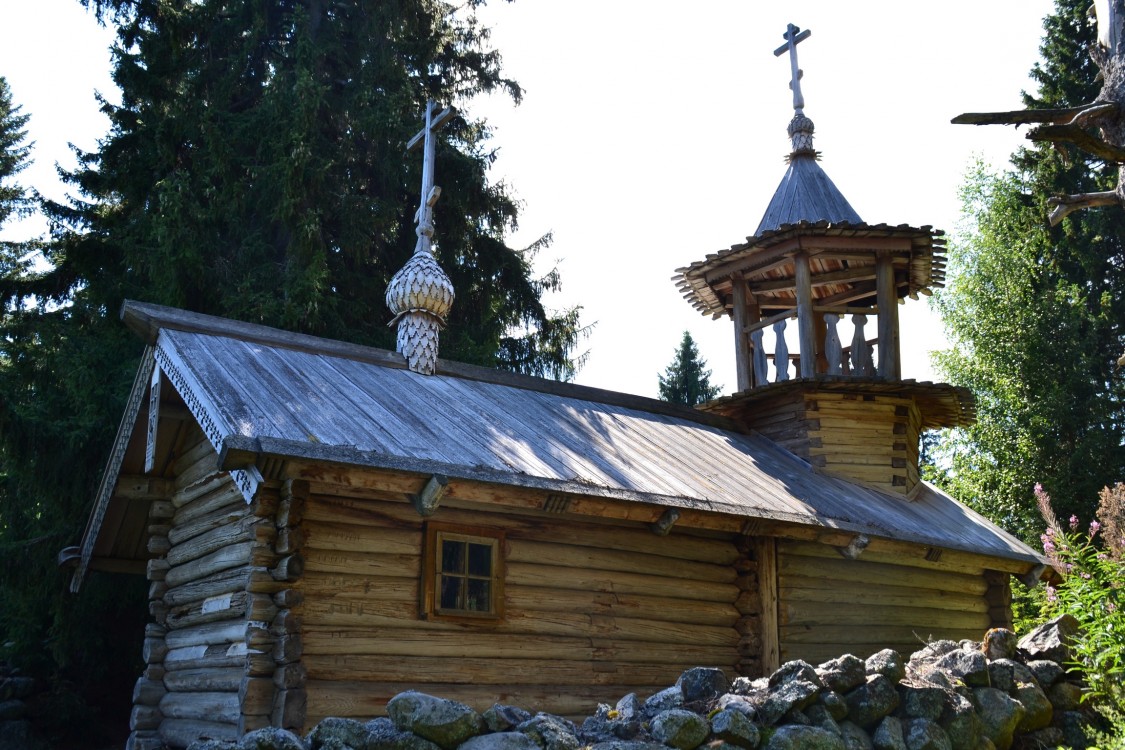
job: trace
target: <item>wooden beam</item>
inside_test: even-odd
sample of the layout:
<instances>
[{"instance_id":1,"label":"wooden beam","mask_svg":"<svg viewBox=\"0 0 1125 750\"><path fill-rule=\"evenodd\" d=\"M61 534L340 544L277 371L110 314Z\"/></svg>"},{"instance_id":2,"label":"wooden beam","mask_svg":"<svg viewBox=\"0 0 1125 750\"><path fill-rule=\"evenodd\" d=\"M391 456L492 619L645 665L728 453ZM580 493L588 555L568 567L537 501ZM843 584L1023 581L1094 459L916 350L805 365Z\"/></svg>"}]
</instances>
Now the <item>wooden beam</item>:
<instances>
[{"instance_id":1,"label":"wooden beam","mask_svg":"<svg viewBox=\"0 0 1125 750\"><path fill-rule=\"evenodd\" d=\"M680 517L680 513L677 509L669 508L654 522L650 526L653 532L659 536L667 536L670 532L673 526Z\"/></svg>"},{"instance_id":2,"label":"wooden beam","mask_svg":"<svg viewBox=\"0 0 1125 750\"><path fill-rule=\"evenodd\" d=\"M413 497L413 504L420 516L427 517L432 515L437 511L438 507L448 488L449 482L448 477L436 474L431 476L419 494Z\"/></svg>"},{"instance_id":3,"label":"wooden beam","mask_svg":"<svg viewBox=\"0 0 1125 750\"><path fill-rule=\"evenodd\" d=\"M892 258L888 255L879 255L876 262L877 305L880 312L878 319L878 353L877 374L890 380L900 379L899 352L899 334L896 284Z\"/></svg>"},{"instance_id":4,"label":"wooden beam","mask_svg":"<svg viewBox=\"0 0 1125 750\"><path fill-rule=\"evenodd\" d=\"M874 280L876 276L875 266L866 266L816 274L811 274L811 285L815 287L849 281L866 280ZM793 290L797 287L795 279L768 279L760 281L753 281L749 284L752 292L757 294Z\"/></svg>"},{"instance_id":5,"label":"wooden beam","mask_svg":"<svg viewBox=\"0 0 1125 750\"><path fill-rule=\"evenodd\" d=\"M780 643L778 589L778 570L776 540L772 538L755 538L752 547L757 565L761 620L761 659L763 672L768 675L780 668Z\"/></svg>"},{"instance_id":6,"label":"wooden beam","mask_svg":"<svg viewBox=\"0 0 1125 750\"><path fill-rule=\"evenodd\" d=\"M843 557L853 560L857 559L870 544L870 540L866 535L860 534L855 536L847 546L838 548L838 550Z\"/></svg>"},{"instance_id":7,"label":"wooden beam","mask_svg":"<svg viewBox=\"0 0 1125 750\"><path fill-rule=\"evenodd\" d=\"M742 391L753 387L751 360L752 353L747 325L751 322L748 318L753 317L760 318L760 313L756 316L751 316L748 304L746 285L740 272L732 275L733 320L734 324L737 390ZM757 304L753 306L757 313Z\"/></svg>"},{"instance_id":8,"label":"wooden beam","mask_svg":"<svg viewBox=\"0 0 1125 750\"><path fill-rule=\"evenodd\" d=\"M811 277L808 253L802 252L795 256L795 276L798 318L800 357L799 377L804 378L816 377L816 354Z\"/></svg>"}]
</instances>

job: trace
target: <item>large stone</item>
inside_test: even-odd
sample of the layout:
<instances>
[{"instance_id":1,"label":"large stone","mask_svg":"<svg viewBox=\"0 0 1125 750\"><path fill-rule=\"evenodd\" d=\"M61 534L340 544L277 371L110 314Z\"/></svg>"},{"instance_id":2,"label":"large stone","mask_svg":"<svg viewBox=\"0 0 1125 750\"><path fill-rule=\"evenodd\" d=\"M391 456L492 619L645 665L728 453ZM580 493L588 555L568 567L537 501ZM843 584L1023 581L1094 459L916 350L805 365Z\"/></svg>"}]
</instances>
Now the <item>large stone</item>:
<instances>
[{"instance_id":1,"label":"large stone","mask_svg":"<svg viewBox=\"0 0 1125 750\"><path fill-rule=\"evenodd\" d=\"M626 721L630 721L640 716L642 711L643 706L636 693L629 693L618 700L613 709L619 714L615 718Z\"/></svg>"},{"instance_id":2,"label":"large stone","mask_svg":"<svg viewBox=\"0 0 1125 750\"><path fill-rule=\"evenodd\" d=\"M367 732L367 741L366 750L441 750L438 745L411 732L398 730L390 719L386 717L380 717L364 723L364 727Z\"/></svg>"},{"instance_id":3,"label":"large stone","mask_svg":"<svg viewBox=\"0 0 1125 750\"><path fill-rule=\"evenodd\" d=\"M901 681L905 675L905 663L901 654L893 649L884 649L868 657L865 663L865 670L868 675L881 674L893 683Z\"/></svg>"},{"instance_id":4,"label":"large stone","mask_svg":"<svg viewBox=\"0 0 1125 750\"><path fill-rule=\"evenodd\" d=\"M504 732L532 718L532 713L518 707L497 703L492 706L481 715L489 732Z\"/></svg>"},{"instance_id":5,"label":"large stone","mask_svg":"<svg viewBox=\"0 0 1125 750\"><path fill-rule=\"evenodd\" d=\"M759 745L760 735L757 727L741 712L729 709L719 711L712 715L710 720L711 736L724 742L751 750Z\"/></svg>"},{"instance_id":6,"label":"large stone","mask_svg":"<svg viewBox=\"0 0 1125 750\"><path fill-rule=\"evenodd\" d=\"M1053 717L1053 706L1046 695L1036 683L1018 685L1011 695L1024 707L1024 713L1017 726L1016 731L1021 733L1031 732L1049 726Z\"/></svg>"},{"instance_id":7,"label":"large stone","mask_svg":"<svg viewBox=\"0 0 1125 750\"><path fill-rule=\"evenodd\" d=\"M970 686L985 686L989 685L988 663L983 653L979 651L969 651L958 649L949 652L940 657L935 664L936 668L945 672L952 678Z\"/></svg>"},{"instance_id":8,"label":"large stone","mask_svg":"<svg viewBox=\"0 0 1125 750\"><path fill-rule=\"evenodd\" d=\"M451 750L484 730L484 722L478 713L464 704L413 691L408 691L394 696L387 704L388 715L399 730L411 732L438 745L446 750Z\"/></svg>"},{"instance_id":9,"label":"large stone","mask_svg":"<svg viewBox=\"0 0 1125 750\"><path fill-rule=\"evenodd\" d=\"M1044 749L1054 749L1064 745L1065 741L1065 736L1063 730L1057 727L1048 727L1023 735L1020 739L1021 747L1027 748Z\"/></svg>"},{"instance_id":10,"label":"large stone","mask_svg":"<svg viewBox=\"0 0 1125 750\"><path fill-rule=\"evenodd\" d=\"M306 735L305 742L311 750L318 750L324 746L332 750L343 745L360 750L367 745L369 732L363 723L353 719L341 718L326 718L321 721Z\"/></svg>"},{"instance_id":11,"label":"large stone","mask_svg":"<svg viewBox=\"0 0 1125 750\"><path fill-rule=\"evenodd\" d=\"M874 750L907 750L903 734L902 722L897 717L889 716L883 719L872 734L872 742Z\"/></svg>"},{"instance_id":12,"label":"large stone","mask_svg":"<svg viewBox=\"0 0 1125 750\"><path fill-rule=\"evenodd\" d=\"M682 707L684 702L682 693L679 686L672 686L656 693L649 697L642 705L642 713L645 717L650 718L661 712L669 709Z\"/></svg>"},{"instance_id":13,"label":"large stone","mask_svg":"<svg viewBox=\"0 0 1125 750\"><path fill-rule=\"evenodd\" d=\"M285 729L274 727L265 727L248 733L241 738L236 747L240 750L307 750L306 746L298 736ZM356 747L364 748L365 744Z\"/></svg>"},{"instance_id":14,"label":"large stone","mask_svg":"<svg viewBox=\"0 0 1125 750\"><path fill-rule=\"evenodd\" d=\"M981 725L980 720L972 703L965 697L957 693L949 693L943 711L938 723L945 731L950 740L953 750L978 750L981 738Z\"/></svg>"},{"instance_id":15,"label":"large stone","mask_svg":"<svg viewBox=\"0 0 1125 750\"><path fill-rule=\"evenodd\" d=\"M757 708L757 717L761 724L767 726L774 724L785 715L794 709L800 710L815 701L819 689L816 685L801 679L794 679L770 689L764 700Z\"/></svg>"},{"instance_id":16,"label":"large stone","mask_svg":"<svg viewBox=\"0 0 1125 750\"><path fill-rule=\"evenodd\" d=\"M1028 660L1048 660L1060 663L1066 663L1070 661L1069 643L1079 629L1078 621L1072 615L1064 614L1036 627L1019 641L1018 646L1021 653Z\"/></svg>"},{"instance_id":17,"label":"large stone","mask_svg":"<svg viewBox=\"0 0 1125 750\"><path fill-rule=\"evenodd\" d=\"M1078 711L1066 711L1059 714L1056 723L1063 733L1065 747L1084 748L1088 746L1088 741L1086 737L1087 720L1084 714Z\"/></svg>"},{"instance_id":18,"label":"large stone","mask_svg":"<svg viewBox=\"0 0 1125 750\"><path fill-rule=\"evenodd\" d=\"M1069 682L1058 682L1050 687L1047 693L1049 700L1056 711L1069 711L1076 710L1080 707L1080 703L1083 693L1082 687Z\"/></svg>"},{"instance_id":19,"label":"large stone","mask_svg":"<svg viewBox=\"0 0 1125 750\"><path fill-rule=\"evenodd\" d=\"M855 689L844 696L848 707L848 719L864 728L874 727L881 719L889 714L898 706L899 698L893 683L881 674L868 675L866 684Z\"/></svg>"},{"instance_id":20,"label":"large stone","mask_svg":"<svg viewBox=\"0 0 1125 750\"><path fill-rule=\"evenodd\" d=\"M768 687L775 687L799 679L821 688L825 687L816 669L803 660L794 660L785 663L768 678Z\"/></svg>"},{"instance_id":21,"label":"large stone","mask_svg":"<svg viewBox=\"0 0 1125 750\"><path fill-rule=\"evenodd\" d=\"M731 683L721 669L713 668L695 667L682 673L676 684L680 689L684 703L695 703L712 701L730 690Z\"/></svg>"},{"instance_id":22,"label":"large stone","mask_svg":"<svg viewBox=\"0 0 1125 750\"><path fill-rule=\"evenodd\" d=\"M863 684L867 674L865 662L852 654L846 654L840 657L821 664L816 670L822 682L828 689L841 693L845 693Z\"/></svg>"},{"instance_id":23,"label":"large stone","mask_svg":"<svg viewBox=\"0 0 1125 750\"><path fill-rule=\"evenodd\" d=\"M872 742L867 733L857 725L850 721L843 721L839 726L845 746L846 750L873 750Z\"/></svg>"},{"instance_id":24,"label":"large stone","mask_svg":"<svg viewBox=\"0 0 1125 750\"><path fill-rule=\"evenodd\" d=\"M815 703L806 708L801 713L807 720L807 724L813 726L817 726L833 733L842 735L842 731L836 720L822 703Z\"/></svg>"},{"instance_id":25,"label":"large stone","mask_svg":"<svg viewBox=\"0 0 1125 750\"><path fill-rule=\"evenodd\" d=\"M763 747L767 750L846 750L843 738L818 727L806 726L783 726L774 730Z\"/></svg>"},{"instance_id":26,"label":"large stone","mask_svg":"<svg viewBox=\"0 0 1125 750\"><path fill-rule=\"evenodd\" d=\"M834 720L840 721L847 717L848 709L847 704L842 695L835 691L827 690L821 692L817 698L817 702L825 707Z\"/></svg>"},{"instance_id":27,"label":"large stone","mask_svg":"<svg viewBox=\"0 0 1125 750\"><path fill-rule=\"evenodd\" d=\"M932 661L950 652L961 648L957 642L950 640L936 640L928 643L924 648L912 653L910 659L911 662L920 661Z\"/></svg>"},{"instance_id":28,"label":"large stone","mask_svg":"<svg viewBox=\"0 0 1125 750\"><path fill-rule=\"evenodd\" d=\"M925 718L915 718L904 723L903 732L904 741L908 750L953 750L950 740L945 732L937 723Z\"/></svg>"},{"instance_id":29,"label":"large stone","mask_svg":"<svg viewBox=\"0 0 1125 750\"><path fill-rule=\"evenodd\" d=\"M990 686L1011 693L1019 684L1038 684L1032 671L1022 663L1011 659L999 659L989 663L988 667Z\"/></svg>"},{"instance_id":30,"label":"large stone","mask_svg":"<svg viewBox=\"0 0 1125 750\"><path fill-rule=\"evenodd\" d=\"M576 735L578 731L570 721L550 714L540 713L518 725L515 730L530 736L545 750L577 750L581 745Z\"/></svg>"},{"instance_id":31,"label":"large stone","mask_svg":"<svg viewBox=\"0 0 1125 750\"><path fill-rule=\"evenodd\" d=\"M897 689L900 699L898 713L907 718L923 718L935 721L940 717L944 709L946 700L946 692L940 688L925 686L916 686L904 684L900 684Z\"/></svg>"},{"instance_id":32,"label":"large stone","mask_svg":"<svg viewBox=\"0 0 1125 750\"><path fill-rule=\"evenodd\" d=\"M653 737L670 746L682 750L692 750L702 744L710 732L710 726L705 718L691 711L680 709L670 709L659 714L652 719L650 730Z\"/></svg>"},{"instance_id":33,"label":"large stone","mask_svg":"<svg viewBox=\"0 0 1125 750\"><path fill-rule=\"evenodd\" d=\"M991 660L1012 658L1016 653L1018 638L1017 634L1007 628L993 628L986 632L981 644L981 650L987 659Z\"/></svg>"},{"instance_id":34,"label":"large stone","mask_svg":"<svg viewBox=\"0 0 1125 750\"><path fill-rule=\"evenodd\" d=\"M1027 663L1027 668L1031 671L1039 685L1046 690L1063 678L1065 674L1065 669L1057 663L1049 660L1032 660Z\"/></svg>"},{"instance_id":35,"label":"large stone","mask_svg":"<svg viewBox=\"0 0 1125 750\"><path fill-rule=\"evenodd\" d=\"M981 725L982 734L992 741L999 750L1008 750L1012 743L1013 733L1023 716L1024 709L1021 704L1006 693L995 688L987 687L973 688L973 699Z\"/></svg>"},{"instance_id":36,"label":"large stone","mask_svg":"<svg viewBox=\"0 0 1125 750\"><path fill-rule=\"evenodd\" d=\"M460 744L460 750L540 750L540 747L533 738L520 732L502 732L473 736Z\"/></svg>"},{"instance_id":37,"label":"large stone","mask_svg":"<svg viewBox=\"0 0 1125 750\"><path fill-rule=\"evenodd\" d=\"M716 705L716 710L733 710L738 712L751 719L757 719L758 715L758 704L748 697L729 693L720 697Z\"/></svg>"}]
</instances>

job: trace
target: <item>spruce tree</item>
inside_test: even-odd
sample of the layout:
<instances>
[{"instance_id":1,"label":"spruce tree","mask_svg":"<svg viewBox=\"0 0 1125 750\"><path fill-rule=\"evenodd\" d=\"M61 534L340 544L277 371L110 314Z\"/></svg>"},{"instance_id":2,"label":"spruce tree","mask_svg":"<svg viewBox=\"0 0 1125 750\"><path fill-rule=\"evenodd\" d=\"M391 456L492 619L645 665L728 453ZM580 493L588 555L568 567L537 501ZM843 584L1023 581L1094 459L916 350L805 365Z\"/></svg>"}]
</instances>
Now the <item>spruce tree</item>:
<instances>
[{"instance_id":1,"label":"spruce tree","mask_svg":"<svg viewBox=\"0 0 1125 750\"><path fill-rule=\"evenodd\" d=\"M664 375L658 375L660 398L665 401L693 406L712 400L719 395L721 388L710 384L711 371L707 369L705 361L701 358L697 347L690 333L685 330L672 362L666 369Z\"/></svg>"},{"instance_id":2,"label":"spruce tree","mask_svg":"<svg viewBox=\"0 0 1125 750\"><path fill-rule=\"evenodd\" d=\"M1040 481L1053 498L1057 513L1092 518L1099 488L1125 477L1124 435L1125 389L1115 366L1125 334L1125 216L1116 208L1089 209L1068 215L1056 228L1049 225L1050 196L1114 189L1116 169L1077 150L1040 145L1019 151L1009 172L997 175L975 170L964 189L966 229L951 246L949 288L938 295L940 310L956 347L938 361L950 382L972 388L979 401L977 424L950 437L942 448L950 465L949 488L958 496L1031 541L1037 538L1042 523L1035 510L1031 486ZM1095 36L1084 0L1057 0L1055 15L1046 19L1041 61L1032 71L1039 92L1024 97L1029 108L1065 108L1089 102L1098 94L1097 68L1086 53Z\"/></svg>"},{"instance_id":3,"label":"spruce tree","mask_svg":"<svg viewBox=\"0 0 1125 750\"><path fill-rule=\"evenodd\" d=\"M473 3L457 8L439 0L303 2L275 0L82 0L118 31L113 64L122 104L103 103L111 131L68 177L78 199L44 205L53 233L43 252L50 268L11 267L15 255L6 254L0 341L0 458L7 473L0 508L0 643L9 645L1 655L40 676L76 687L81 699L68 702L126 727L131 684L138 675L145 610L144 580L90 575L79 597L64 594L70 574L54 567L56 552L79 541L143 346L116 319L123 299L137 299L386 348L395 345L383 299L386 283L412 254L421 165L404 144L419 129L426 100L457 106L461 114L441 131L436 181L444 189L435 220L436 255L453 282L458 297L442 341L442 357L548 376L569 378L579 326L577 309L550 313L540 298L559 284L558 274L534 275L534 251L511 248L505 238L517 221L517 205L502 185L489 183L489 130L466 113L474 95L500 89L518 100L521 89L501 73L500 58L472 16Z\"/></svg>"}]
</instances>

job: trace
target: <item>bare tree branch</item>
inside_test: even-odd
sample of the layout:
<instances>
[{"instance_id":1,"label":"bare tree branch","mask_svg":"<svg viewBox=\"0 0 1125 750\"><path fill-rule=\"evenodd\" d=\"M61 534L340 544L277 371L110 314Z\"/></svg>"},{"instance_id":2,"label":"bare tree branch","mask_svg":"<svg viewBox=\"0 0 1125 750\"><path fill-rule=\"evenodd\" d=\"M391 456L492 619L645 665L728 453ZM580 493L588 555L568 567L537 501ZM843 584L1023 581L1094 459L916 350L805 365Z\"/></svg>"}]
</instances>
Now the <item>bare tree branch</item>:
<instances>
[{"instance_id":1,"label":"bare tree branch","mask_svg":"<svg viewBox=\"0 0 1125 750\"><path fill-rule=\"evenodd\" d=\"M1055 226L1070 213L1087 208L1101 206L1117 206L1122 205L1122 201L1114 190L1104 192L1054 196L1048 199L1048 205L1054 209L1049 216L1050 225Z\"/></svg>"}]
</instances>

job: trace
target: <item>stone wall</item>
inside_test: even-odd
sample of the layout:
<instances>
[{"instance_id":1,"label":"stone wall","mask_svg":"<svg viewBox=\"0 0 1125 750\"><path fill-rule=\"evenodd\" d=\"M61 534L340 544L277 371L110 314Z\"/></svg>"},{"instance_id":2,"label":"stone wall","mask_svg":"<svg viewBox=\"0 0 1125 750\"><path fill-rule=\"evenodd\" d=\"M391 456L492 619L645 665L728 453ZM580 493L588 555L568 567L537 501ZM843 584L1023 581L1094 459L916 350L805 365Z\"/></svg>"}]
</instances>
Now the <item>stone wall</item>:
<instances>
[{"instance_id":1,"label":"stone wall","mask_svg":"<svg viewBox=\"0 0 1125 750\"><path fill-rule=\"evenodd\" d=\"M685 671L676 684L641 701L635 694L624 695L613 708L605 704L579 725L560 717L497 704L481 715L463 704L415 692L400 693L387 704L388 717L368 720L325 718L303 739L282 729L263 729L246 735L236 746L243 750L577 750L696 750L997 750L1086 746L1083 730L1087 716L1078 709L1083 688L1065 673L1066 641L1073 634L1074 620L1064 617L1047 623L1020 640L1008 629L992 629L979 641L934 641L907 657L888 649L863 660L848 654L816 666L790 660L770 676L754 680L740 677L731 682L719 668L696 668ZM228 748L233 744L202 740L191 746L193 750Z\"/></svg>"}]
</instances>

